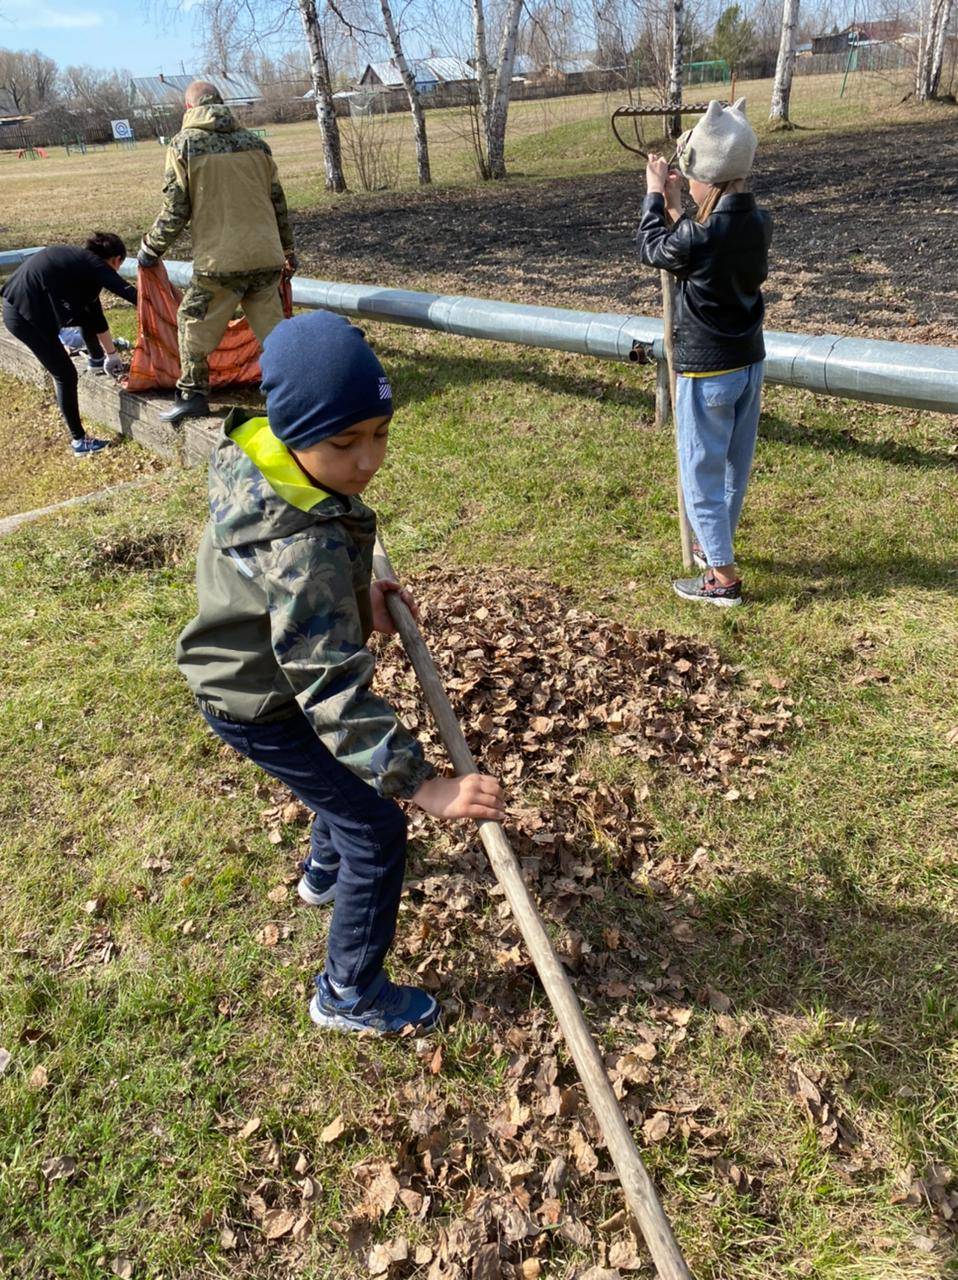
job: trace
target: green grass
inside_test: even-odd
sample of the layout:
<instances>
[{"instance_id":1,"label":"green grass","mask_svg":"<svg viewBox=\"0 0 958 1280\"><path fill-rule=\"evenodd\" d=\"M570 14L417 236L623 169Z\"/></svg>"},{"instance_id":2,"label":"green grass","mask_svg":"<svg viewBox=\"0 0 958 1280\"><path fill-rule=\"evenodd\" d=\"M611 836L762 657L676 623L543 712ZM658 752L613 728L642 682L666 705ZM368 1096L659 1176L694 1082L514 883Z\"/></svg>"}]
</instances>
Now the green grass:
<instances>
[{"instance_id":1,"label":"green grass","mask_svg":"<svg viewBox=\"0 0 958 1280\"><path fill-rule=\"evenodd\" d=\"M68 433L59 414L51 391L44 391L5 375L0 375L0 395L5 409L0 422L0 450L6 460L0 488L0 518L36 509L162 470L164 463L153 454L130 441L124 441L95 457L78 460L71 456ZM136 323L133 308L114 309L111 322L118 333ZM98 434L96 422L87 421L88 434Z\"/></svg>"},{"instance_id":2,"label":"green grass","mask_svg":"<svg viewBox=\"0 0 958 1280\"><path fill-rule=\"evenodd\" d=\"M741 671L742 689L783 682L803 725L765 775L747 777L737 803L670 774L652 775L648 809L662 866L704 848L706 861L675 901L633 894L610 878L605 906L574 922L596 944L612 922L643 940L636 972L658 977L669 965L692 997L709 983L731 999L732 1028L699 998L686 1040L670 1049L653 1100L693 1101L714 1139L674 1132L646 1155L698 1280L927 1280L956 1272L953 1246L920 1247L936 1231L928 1211L894 1201L909 1166L957 1162L958 1070L956 795L958 748L947 735L958 724L954 421L770 390L740 545L753 603L729 616L689 611L668 589L676 548L672 443L651 425L651 389L645 372L566 356L371 326L400 403L389 461L372 492L394 560L405 574L435 563L459 563L481 579L500 566L530 567L611 618L710 638ZM14 1277L100 1278L123 1256L145 1277L365 1275L344 1244L344 1222L361 1197L356 1162L397 1153L396 1121L434 1087L462 1113L488 1115L502 1094L506 1062L493 1048L504 1027L464 1018L442 1037L444 1064L435 1079L412 1045L318 1038L305 1019L306 987L321 961L325 917L266 897L293 877L305 828L287 825L273 845L261 812L272 801L260 776L204 732L173 662L174 637L193 609L192 550L203 519L205 482L200 473L167 473L150 487L31 526L5 541L0 559L0 810L2 814L0 1044L14 1055L0 1087L0 1273ZM853 1160L823 1147L787 1088L790 1066L822 1072L831 1101L862 1135ZM245 1202L252 1191L299 1209L299 1155L322 1189L306 1206L312 1226L301 1245L264 1244ZM451 963L494 1003L496 915L485 907L453 941ZM582 1179L565 1191L566 1211L592 1228L620 1205L615 1186ZM600 1255L556 1238L543 1254L543 1276L558 1277ZM381 1233L436 1241L436 1222L416 1223L398 1209ZM450 858L417 841L410 871L440 875ZM741 1195L714 1168L712 1148L756 1181ZM56 1155L77 1160L75 1177L47 1182L40 1165ZM318 1135L342 1111L348 1132L327 1146ZM256 936L270 920L290 929L272 948ZM400 917L400 941L410 937L422 910L411 904ZM225 1252L218 1241L224 1222L241 1234L239 1249ZM415 959L401 946L397 970L407 976ZM42 1064L49 1085L31 1089L30 1074ZM614 1026L601 1026L604 1045L620 1048ZM254 1115L261 1128L244 1140L237 1132ZM464 1184L445 1203L461 1211ZM632 776L620 760L608 776Z\"/></svg>"}]
</instances>

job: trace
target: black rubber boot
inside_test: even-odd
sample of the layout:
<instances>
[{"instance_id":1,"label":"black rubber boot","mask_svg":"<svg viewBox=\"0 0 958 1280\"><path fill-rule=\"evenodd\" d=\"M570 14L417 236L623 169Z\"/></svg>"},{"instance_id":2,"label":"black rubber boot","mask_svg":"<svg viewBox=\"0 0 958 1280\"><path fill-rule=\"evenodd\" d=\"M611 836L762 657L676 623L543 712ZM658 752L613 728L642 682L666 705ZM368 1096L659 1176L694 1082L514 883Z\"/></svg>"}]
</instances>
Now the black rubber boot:
<instances>
[{"instance_id":1,"label":"black rubber boot","mask_svg":"<svg viewBox=\"0 0 958 1280\"><path fill-rule=\"evenodd\" d=\"M173 407L169 410L160 414L161 420L173 424L177 424L183 419L189 417L204 417L210 415L209 403L206 395L196 392L186 395L177 390Z\"/></svg>"}]
</instances>

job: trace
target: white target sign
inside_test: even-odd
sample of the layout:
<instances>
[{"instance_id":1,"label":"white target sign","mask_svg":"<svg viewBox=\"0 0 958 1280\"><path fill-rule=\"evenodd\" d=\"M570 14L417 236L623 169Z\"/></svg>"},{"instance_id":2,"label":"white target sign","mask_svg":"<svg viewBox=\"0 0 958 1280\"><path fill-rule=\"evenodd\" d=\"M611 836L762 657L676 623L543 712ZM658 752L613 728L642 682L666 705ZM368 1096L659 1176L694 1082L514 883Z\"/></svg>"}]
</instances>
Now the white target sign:
<instances>
[{"instance_id":1,"label":"white target sign","mask_svg":"<svg viewBox=\"0 0 958 1280\"><path fill-rule=\"evenodd\" d=\"M133 137L133 131L128 119L111 120L112 133L115 140L131 140Z\"/></svg>"}]
</instances>

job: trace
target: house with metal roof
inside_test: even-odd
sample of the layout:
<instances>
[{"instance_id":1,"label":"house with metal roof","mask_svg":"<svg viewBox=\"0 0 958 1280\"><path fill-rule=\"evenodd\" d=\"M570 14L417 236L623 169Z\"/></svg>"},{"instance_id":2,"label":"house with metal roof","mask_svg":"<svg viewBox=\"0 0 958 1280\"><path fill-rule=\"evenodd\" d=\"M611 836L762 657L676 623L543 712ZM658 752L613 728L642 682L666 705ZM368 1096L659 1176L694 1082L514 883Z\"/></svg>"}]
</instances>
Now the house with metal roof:
<instances>
[{"instance_id":1,"label":"house with metal roof","mask_svg":"<svg viewBox=\"0 0 958 1280\"><path fill-rule=\"evenodd\" d=\"M194 80L201 79L209 81L217 88L226 104L235 105L246 105L263 100L263 94L259 86L249 77L239 73L224 75L204 72L193 75L160 75L153 77L133 78L130 83L131 105L133 109L148 110L174 107L182 110L185 91Z\"/></svg>"},{"instance_id":2,"label":"house with metal roof","mask_svg":"<svg viewBox=\"0 0 958 1280\"><path fill-rule=\"evenodd\" d=\"M476 76L471 66L463 59L451 57L408 60L419 92L427 93L441 87L456 88L475 83ZM395 61L367 64L358 82L361 87L369 89L389 89L402 88L402 79Z\"/></svg>"}]
</instances>

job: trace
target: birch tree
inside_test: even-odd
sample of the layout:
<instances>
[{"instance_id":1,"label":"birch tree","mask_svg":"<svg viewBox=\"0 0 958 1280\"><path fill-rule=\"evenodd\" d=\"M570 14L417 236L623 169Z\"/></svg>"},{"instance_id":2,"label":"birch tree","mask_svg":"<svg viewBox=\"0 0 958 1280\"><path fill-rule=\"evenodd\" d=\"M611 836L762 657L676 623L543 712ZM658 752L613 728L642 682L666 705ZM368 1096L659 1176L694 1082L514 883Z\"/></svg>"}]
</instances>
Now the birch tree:
<instances>
[{"instance_id":1,"label":"birch tree","mask_svg":"<svg viewBox=\"0 0 958 1280\"><path fill-rule=\"evenodd\" d=\"M947 29L950 22L954 0L923 0L920 6L920 25L916 72L916 97L923 102L936 98L940 85Z\"/></svg>"},{"instance_id":2,"label":"birch tree","mask_svg":"<svg viewBox=\"0 0 958 1280\"><path fill-rule=\"evenodd\" d=\"M336 115L329 67L322 28L317 11L316 0L297 0L297 5L308 49L317 120L322 141L326 190L339 193L347 190L343 169L341 143Z\"/></svg>"},{"instance_id":3,"label":"birch tree","mask_svg":"<svg viewBox=\"0 0 958 1280\"><path fill-rule=\"evenodd\" d=\"M416 152L418 180L421 185L430 184L431 178L425 115L415 78L406 59L398 30L394 20L389 0L380 0L383 28L391 49L394 62L399 72L409 103L413 123Z\"/></svg>"},{"instance_id":4,"label":"birch tree","mask_svg":"<svg viewBox=\"0 0 958 1280\"><path fill-rule=\"evenodd\" d=\"M362 43L371 40L377 44L385 37L392 55L392 61L399 74L408 100L413 121L419 184L431 183L431 176L425 115L415 75L405 54L399 29L394 17L390 0L379 0L381 30L375 30L360 24L347 12L344 4L335 0L328 0L329 6L336 15L351 38ZM369 6L362 8L364 23L376 21Z\"/></svg>"},{"instance_id":5,"label":"birch tree","mask_svg":"<svg viewBox=\"0 0 958 1280\"><path fill-rule=\"evenodd\" d=\"M799 10L799 0L784 0L780 43L771 100L770 120L776 123L778 128L791 128L789 117L789 104L796 52L796 33Z\"/></svg>"},{"instance_id":6,"label":"birch tree","mask_svg":"<svg viewBox=\"0 0 958 1280\"><path fill-rule=\"evenodd\" d=\"M930 96L937 97L941 84L941 77L943 68L946 39L954 8L954 0L946 0L942 6L936 36L933 47L929 80Z\"/></svg>"},{"instance_id":7,"label":"birch tree","mask_svg":"<svg viewBox=\"0 0 958 1280\"><path fill-rule=\"evenodd\" d=\"M668 104L681 104L683 87L684 56L683 51L684 21L684 0L671 0L670 30L671 50L668 90ZM681 110L670 118L669 130L672 138L677 139L682 133Z\"/></svg>"},{"instance_id":8,"label":"birch tree","mask_svg":"<svg viewBox=\"0 0 958 1280\"><path fill-rule=\"evenodd\" d=\"M523 0L507 0L495 68L489 62L484 0L471 0L473 17L474 63L478 84L478 99L485 149L484 176L491 179L500 179L506 176L504 149L511 86L517 49L518 31L523 9Z\"/></svg>"}]
</instances>

